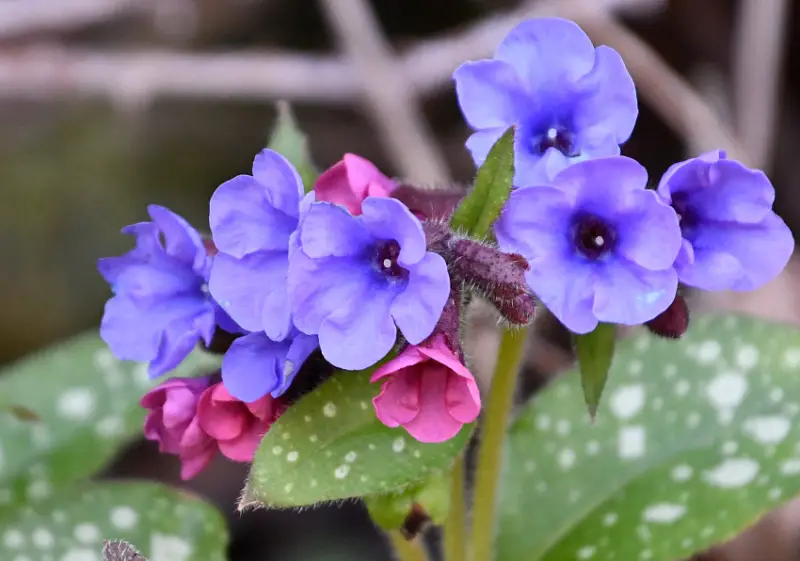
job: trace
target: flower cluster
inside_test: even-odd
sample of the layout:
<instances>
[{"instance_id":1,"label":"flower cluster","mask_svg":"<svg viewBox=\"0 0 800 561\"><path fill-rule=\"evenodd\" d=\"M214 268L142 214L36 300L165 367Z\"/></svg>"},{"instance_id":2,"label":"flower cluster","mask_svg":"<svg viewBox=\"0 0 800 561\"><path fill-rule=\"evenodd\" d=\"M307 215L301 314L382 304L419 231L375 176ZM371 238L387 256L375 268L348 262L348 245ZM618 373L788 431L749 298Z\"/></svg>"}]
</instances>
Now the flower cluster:
<instances>
[{"instance_id":1,"label":"flower cluster","mask_svg":"<svg viewBox=\"0 0 800 561\"><path fill-rule=\"evenodd\" d=\"M534 294L572 333L590 333L600 322L644 326L661 335L679 337L688 326L688 310L679 292L679 284L710 290L752 290L780 274L795 246L788 228L772 210L774 190L766 176L716 151L671 166L655 189L648 188L648 173L638 162L618 154L632 132L638 113L634 84L616 51L594 45L576 24L555 18L523 22L506 37L492 60L464 63L453 76L466 121L476 130L466 143L478 166L507 129L515 126L514 187L493 229L497 245L452 231L447 221L458 201L452 193L429 194L386 177L371 163L351 153L321 175L307 194L296 170L283 156L268 148L256 155L251 174L239 175L220 185L210 199L209 236L205 237L169 209L151 205L150 220L122 230L136 237L135 248L123 256L99 260L99 270L115 292L106 307L100 334L119 358L149 362L153 379L173 371L198 344L223 353L221 372L208 378L170 378L142 398L148 412L144 435L181 459L183 478L195 476L217 452L236 461L250 461L260 440L287 407L307 359L315 352L339 371L371 369L372 381L380 384L373 401L377 418L388 427L402 427L422 443L447 441L480 414L480 392L464 360L460 334L468 292L489 301L509 325L527 325L534 316Z\"/></svg>"},{"instance_id":2,"label":"flower cluster","mask_svg":"<svg viewBox=\"0 0 800 561\"><path fill-rule=\"evenodd\" d=\"M618 53L606 46L595 47L577 25L564 19L548 18L524 22L509 33L492 60L465 63L453 75L463 113L475 132L466 143L477 164L482 162L493 142L510 126L515 126L515 189L494 229L501 249L522 254L530 265L525 277L532 291L574 333L588 333L600 322L634 325L646 323L654 332L678 337L688 322L687 310L678 292L678 283L707 290L752 290L771 280L784 268L795 246L792 235L782 220L772 211L775 194L767 176L715 151L674 165L664 174L656 190L648 189L648 172L635 161L619 155L621 145L632 132L638 113L634 85Z\"/></svg>"}]
</instances>

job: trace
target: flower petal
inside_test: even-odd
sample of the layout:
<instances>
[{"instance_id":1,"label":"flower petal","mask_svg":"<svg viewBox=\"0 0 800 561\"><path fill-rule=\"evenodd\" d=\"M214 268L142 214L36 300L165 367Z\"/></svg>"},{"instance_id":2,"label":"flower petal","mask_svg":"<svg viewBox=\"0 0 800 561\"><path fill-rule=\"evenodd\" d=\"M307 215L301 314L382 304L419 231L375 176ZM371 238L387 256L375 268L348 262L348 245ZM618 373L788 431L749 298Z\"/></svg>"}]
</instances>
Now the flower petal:
<instances>
[{"instance_id":1,"label":"flower petal","mask_svg":"<svg viewBox=\"0 0 800 561\"><path fill-rule=\"evenodd\" d=\"M612 155L619 152L617 146L628 140L634 128L638 115L637 97L634 83L619 53L610 47L600 46L595 49L594 67L590 73L580 79L577 86L581 93L578 98L573 114L573 121L576 129L581 131L581 141L592 147L593 156ZM597 150L605 147L612 153L599 154Z\"/></svg>"},{"instance_id":2,"label":"flower petal","mask_svg":"<svg viewBox=\"0 0 800 561\"><path fill-rule=\"evenodd\" d=\"M512 65L520 76L523 83L531 89L545 86L552 91L571 84L591 71L595 62L595 50L590 39L576 23L562 18L536 18L524 22L515 27L505 38L496 52L496 58Z\"/></svg>"},{"instance_id":3,"label":"flower petal","mask_svg":"<svg viewBox=\"0 0 800 561\"><path fill-rule=\"evenodd\" d=\"M322 322L319 331L320 348L324 357L333 365L348 370L359 370L375 364L388 353L396 342L397 329L390 315L391 303L395 296L393 292L383 287L377 289L369 283L364 283L360 286L354 286L355 289L348 302L342 302L339 307Z\"/></svg>"},{"instance_id":4,"label":"flower petal","mask_svg":"<svg viewBox=\"0 0 800 561\"><path fill-rule=\"evenodd\" d=\"M402 202L396 199L369 197L362 202L362 221L375 240L396 240L400 247L400 253L397 260L400 265L408 267L419 262L426 254L426 239L421 223Z\"/></svg>"},{"instance_id":5,"label":"flower petal","mask_svg":"<svg viewBox=\"0 0 800 561\"><path fill-rule=\"evenodd\" d=\"M654 318L669 307L676 295L678 278L675 270L671 268L659 271L650 271L619 259L607 262L601 267L596 267L596 296L593 308L594 315L600 321L628 325L640 325Z\"/></svg>"},{"instance_id":6,"label":"flower petal","mask_svg":"<svg viewBox=\"0 0 800 561\"><path fill-rule=\"evenodd\" d=\"M463 423L453 418L447 409L446 400L449 370L445 367L432 362L421 377L419 414L411 421L403 425L410 435L422 443L434 443L443 442L452 438L461 430Z\"/></svg>"},{"instance_id":7,"label":"flower petal","mask_svg":"<svg viewBox=\"0 0 800 561\"><path fill-rule=\"evenodd\" d=\"M290 161L273 149L265 149L255 156L253 167L253 177L266 188L266 199L270 206L295 219L299 216L299 204L304 195L304 187L301 177Z\"/></svg>"},{"instance_id":8,"label":"flower petal","mask_svg":"<svg viewBox=\"0 0 800 561\"><path fill-rule=\"evenodd\" d=\"M299 197L295 202L294 214L288 214L272 204L271 195L270 188L277 188L281 186L262 184L249 175L239 175L219 186L212 196L210 203L209 221L215 244L220 252L239 258L258 251L270 250L281 251L287 249L289 236L296 229L299 204Z\"/></svg>"},{"instance_id":9,"label":"flower petal","mask_svg":"<svg viewBox=\"0 0 800 561\"><path fill-rule=\"evenodd\" d=\"M442 257L436 253L428 252L409 272L408 282L404 290L398 294L391 305L391 314L397 326L409 343L415 345L420 343L432 333L438 322L450 293L450 279L446 263Z\"/></svg>"},{"instance_id":10,"label":"flower petal","mask_svg":"<svg viewBox=\"0 0 800 561\"><path fill-rule=\"evenodd\" d=\"M515 68L506 62L499 60L482 60L462 64L453 74L459 104L466 120L473 129L506 128L519 121L528 110L526 106L525 91Z\"/></svg>"},{"instance_id":11,"label":"flower petal","mask_svg":"<svg viewBox=\"0 0 800 561\"><path fill-rule=\"evenodd\" d=\"M213 316L213 310L207 305L199 314L195 316L177 319L167 325L165 329L161 332L157 351L149 366L149 373L151 378L155 378L173 370L195 349L202 338L209 344L215 324Z\"/></svg>"},{"instance_id":12,"label":"flower petal","mask_svg":"<svg viewBox=\"0 0 800 561\"><path fill-rule=\"evenodd\" d=\"M237 259L226 254L218 254L213 263L208 287L213 297L235 322L248 331L269 331L281 332L288 320L283 315L268 319L266 326L263 313L268 297L274 298L273 293L285 294L288 263L286 252L259 252L248 255L241 259Z\"/></svg>"},{"instance_id":13,"label":"flower petal","mask_svg":"<svg viewBox=\"0 0 800 561\"><path fill-rule=\"evenodd\" d=\"M481 166L484 162L490 150L497 141L504 133L507 128L499 127L500 128L488 129L473 133L466 141L466 147L470 152L477 167Z\"/></svg>"},{"instance_id":14,"label":"flower petal","mask_svg":"<svg viewBox=\"0 0 800 561\"><path fill-rule=\"evenodd\" d=\"M373 240L364 224L342 207L331 203L317 202L312 204L304 215L300 229L300 241L304 253L311 258L354 256L363 254L366 248Z\"/></svg>"},{"instance_id":15,"label":"flower petal","mask_svg":"<svg viewBox=\"0 0 800 561\"><path fill-rule=\"evenodd\" d=\"M253 402L278 389L283 385L283 374L286 355L289 346L288 342L275 343L262 333L251 333L235 340L223 358L222 367L222 378L225 388L231 396L244 402Z\"/></svg>"},{"instance_id":16,"label":"flower petal","mask_svg":"<svg viewBox=\"0 0 800 561\"><path fill-rule=\"evenodd\" d=\"M210 261L200 235L185 219L166 208L158 205L148 205L148 211L152 219L163 235L166 253L180 262L192 267L195 272L201 275L207 272Z\"/></svg>"},{"instance_id":17,"label":"flower petal","mask_svg":"<svg viewBox=\"0 0 800 561\"><path fill-rule=\"evenodd\" d=\"M663 203L654 191L644 190L634 195L639 201L636 211L623 214L616 218L615 227L617 234L617 251L628 260L646 269L653 270L662 270L672 267L681 248L682 238L677 214L672 208Z\"/></svg>"},{"instance_id":18,"label":"flower petal","mask_svg":"<svg viewBox=\"0 0 800 561\"><path fill-rule=\"evenodd\" d=\"M410 422L419 414L421 397L420 395L421 371L411 367L399 371L383 384L379 395L373 399L376 415L383 424L389 427L396 427Z\"/></svg>"},{"instance_id":19,"label":"flower petal","mask_svg":"<svg viewBox=\"0 0 800 561\"><path fill-rule=\"evenodd\" d=\"M611 156L586 160L568 167L559 173L553 180L554 185L575 197L578 208L595 213L599 216L613 220L619 213L636 207L641 201L638 193L646 189L648 178L646 169L635 160L622 156Z\"/></svg>"}]
</instances>

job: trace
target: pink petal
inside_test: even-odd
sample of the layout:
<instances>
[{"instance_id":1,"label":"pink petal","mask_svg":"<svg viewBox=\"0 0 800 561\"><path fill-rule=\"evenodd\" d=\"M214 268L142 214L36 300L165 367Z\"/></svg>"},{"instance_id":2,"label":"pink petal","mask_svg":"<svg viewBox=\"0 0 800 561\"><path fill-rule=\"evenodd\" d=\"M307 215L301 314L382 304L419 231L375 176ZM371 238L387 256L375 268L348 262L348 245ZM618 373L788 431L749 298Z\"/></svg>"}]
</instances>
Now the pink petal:
<instances>
[{"instance_id":1,"label":"pink petal","mask_svg":"<svg viewBox=\"0 0 800 561\"><path fill-rule=\"evenodd\" d=\"M194 417L196 412L197 396L187 388L182 387L171 390L167 395L167 398L163 405L163 409L164 425L168 428L173 428L186 423L189 420Z\"/></svg>"},{"instance_id":2,"label":"pink petal","mask_svg":"<svg viewBox=\"0 0 800 561\"><path fill-rule=\"evenodd\" d=\"M238 437L247 426L251 415L242 402L233 399L223 387L222 382L210 387L201 395L198 405L198 417L200 425L205 432L217 440L229 440Z\"/></svg>"},{"instance_id":3,"label":"pink petal","mask_svg":"<svg viewBox=\"0 0 800 561\"><path fill-rule=\"evenodd\" d=\"M448 440L458 433L463 424L451 416L448 411L445 402L448 373L445 367L439 366L427 369L422 377L420 413L410 422L403 425L410 435L422 443L436 443Z\"/></svg>"},{"instance_id":4,"label":"pink petal","mask_svg":"<svg viewBox=\"0 0 800 561\"><path fill-rule=\"evenodd\" d=\"M180 473L181 479L185 481L193 478L204 469L211 461L216 453L216 446L211 445L194 454L189 456L180 456L181 466L181 471Z\"/></svg>"},{"instance_id":5,"label":"pink petal","mask_svg":"<svg viewBox=\"0 0 800 561\"><path fill-rule=\"evenodd\" d=\"M239 462L251 462L256 451L261 441L269 428L269 424L254 422L250 428L237 438L231 440L219 441L220 452L229 459Z\"/></svg>"},{"instance_id":6,"label":"pink petal","mask_svg":"<svg viewBox=\"0 0 800 561\"><path fill-rule=\"evenodd\" d=\"M480 393L477 385L473 378L468 379L449 372L448 375L445 397L445 406L450 416L462 423L470 423L474 421L480 413L481 405Z\"/></svg>"},{"instance_id":7,"label":"pink petal","mask_svg":"<svg viewBox=\"0 0 800 561\"><path fill-rule=\"evenodd\" d=\"M455 374L469 380L474 380L473 375L447 345L443 335L436 335L433 339L428 342L417 347L420 353L438 363L445 366Z\"/></svg>"},{"instance_id":8,"label":"pink petal","mask_svg":"<svg viewBox=\"0 0 800 561\"><path fill-rule=\"evenodd\" d=\"M189 450L200 447L204 447L213 440L200 426L199 420L196 416L187 426L180 439L180 445L181 451Z\"/></svg>"},{"instance_id":9,"label":"pink petal","mask_svg":"<svg viewBox=\"0 0 800 561\"><path fill-rule=\"evenodd\" d=\"M420 413L420 404L421 370L417 368L407 368L398 372L383 384L380 394L373 399L376 415L383 424L390 427L396 427L410 422Z\"/></svg>"},{"instance_id":10,"label":"pink petal","mask_svg":"<svg viewBox=\"0 0 800 561\"><path fill-rule=\"evenodd\" d=\"M271 423L277 416L276 412L277 400L268 394L254 402L248 403L245 405L252 415L261 421L267 421Z\"/></svg>"},{"instance_id":11,"label":"pink petal","mask_svg":"<svg viewBox=\"0 0 800 561\"><path fill-rule=\"evenodd\" d=\"M420 351L418 346L409 345L396 357L383 365L376 370L371 377L370 382L375 382L394 373L424 361L426 358Z\"/></svg>"}]
</instances>

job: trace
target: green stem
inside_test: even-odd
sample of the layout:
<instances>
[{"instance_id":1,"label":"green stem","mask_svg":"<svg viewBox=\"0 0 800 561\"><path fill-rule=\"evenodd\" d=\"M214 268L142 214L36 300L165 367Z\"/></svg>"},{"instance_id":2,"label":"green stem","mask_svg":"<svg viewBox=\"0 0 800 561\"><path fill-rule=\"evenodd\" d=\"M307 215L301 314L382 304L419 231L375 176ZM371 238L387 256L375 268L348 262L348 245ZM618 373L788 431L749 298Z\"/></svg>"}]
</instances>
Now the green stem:
<instances>
[{"instance_id":1,"label":"green stem","mask_svg":"<svg viewBox=\"0 0 800 561\"><path fill-rule=\"evenodd\" d=\"M420 537L416 537L410 541L405 538L400 531L396 530L387 533L391 543L395 561L429 561L429 557Z\"/></svg>"},{"instance_id":2,"label":"green stem","mask_svg":"<svg viewBox=\"0 0 800 561\"><path fill-rule=\"evenodd\" d=\"M462 454L456 461L451 472L450 499L450 507L444 527L444 561L466 561L466 533L467 529L465 495L465 473L464 458Z\"/></svg>"},{"instance_id":3,"label":"green stem","mask_svg":"<svg viewBox=\"0 0 800 561\"><path fill-rule=\"evenodd\" d=\"M496 507L498 488L507 423L511 412L520 364L528 334L527 329L505 331L502 338L488 401L484 411L482 432L478 450L472 511L472 561L492 561L496 519Z\"/></svg>"}]
</instances>

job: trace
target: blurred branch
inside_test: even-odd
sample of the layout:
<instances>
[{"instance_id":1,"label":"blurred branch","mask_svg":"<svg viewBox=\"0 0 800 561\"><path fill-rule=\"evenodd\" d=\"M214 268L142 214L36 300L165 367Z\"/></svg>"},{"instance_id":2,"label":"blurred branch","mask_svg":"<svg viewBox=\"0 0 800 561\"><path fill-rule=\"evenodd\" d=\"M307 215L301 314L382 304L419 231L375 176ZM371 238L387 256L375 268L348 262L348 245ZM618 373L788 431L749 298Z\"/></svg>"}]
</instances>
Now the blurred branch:
<instances>
[{"instance_id":1,"label":"blurred branch","mask_svg":"<svg viewBox=\"0 0 800 561\"><path fill-rule=\"evenodd\" d=\"M769 164L775 138L775 123L778 106L778 93L786 30L788 23L788 0L741 0L734 43L734 86L737 129L744 147L752 157L756 166L763 167Z\"/></svg>"},{"instance_id":2,"label":"blurred branch","mask_svg":"<svg viewBox=\"0 0 800 561\"><path fill-rule=\"evenodd\" d=\"M123 52L90 50L39 45L22 49L0 51L0 97L25 97L44 98L68 95L84 95L110 97L123 102L141 102L157 96L241 99L284 99L309 102L348 103L363 94L359 78L352 66L335 57L274 53L242 52L218 53L179 53L167 51ZM504 35L523 18L528 17L594 12L601 9L618 10L622 13L638 14L663 6L664 0L544 0L522 10L486 19L458 33L420 42L406 51L395 66L400 77L421 93L450 86L452 71L465 60L489 57ZM23 0L42 2L50 0Z\"/></svg>"},{"instance_id":3,"label":"blurred branch","mask_svg":"<svg viewBox=\"0 0 800 561\"><path fill-rule=\"evenodd\" d=\"M444 158L427 124L421 114L413 87L408 84L403 70L392 54L370 5L364 0L320 0L321 7L346 56L351 62L363 86L363 93L374 122L389 154L407 179L428 184L442 182L448 175Z\"/></svg>"},{"instance_id":4,"label":"blurred branch","mask_svg":"<svg viewBox=\"0 0 800 561\"><path fill-rule=\"evenodd\" d=\"M4 0L0 5L0 38L4 39L15 36L45 32L60 31L70 31L85 26L103 22L139 7L143 0L96 0Z\"/></svg>"}]
</instances>

